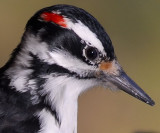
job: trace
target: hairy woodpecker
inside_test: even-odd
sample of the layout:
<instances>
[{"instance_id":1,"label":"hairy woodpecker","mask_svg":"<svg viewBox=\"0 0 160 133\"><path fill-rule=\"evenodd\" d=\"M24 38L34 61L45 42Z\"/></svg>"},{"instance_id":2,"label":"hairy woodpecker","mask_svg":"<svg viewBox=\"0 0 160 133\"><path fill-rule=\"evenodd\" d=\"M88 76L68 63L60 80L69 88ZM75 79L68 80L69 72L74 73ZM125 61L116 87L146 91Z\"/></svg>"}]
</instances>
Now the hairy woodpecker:
<instances>
[{"instance_id":1,"label":"hairy woodpecker","mask_svg":"<svg viewBox=\"0 0 160 133\"><path fill-rule=\"evenodd\" d=\"M28 22L24 33L20 43L13 53L9 61L0 70L0 133L77 133L77 100L79 95L86 90L98 86L102 86L106 88L115 88L120 89L133 96L150 105L154 105L154 101L133 81L127 76L118 62L110 39L104 29L94 17L85 11L83 9L68 5L56 5L42 9L35 14Z\"/></svg>"}]
</instances>

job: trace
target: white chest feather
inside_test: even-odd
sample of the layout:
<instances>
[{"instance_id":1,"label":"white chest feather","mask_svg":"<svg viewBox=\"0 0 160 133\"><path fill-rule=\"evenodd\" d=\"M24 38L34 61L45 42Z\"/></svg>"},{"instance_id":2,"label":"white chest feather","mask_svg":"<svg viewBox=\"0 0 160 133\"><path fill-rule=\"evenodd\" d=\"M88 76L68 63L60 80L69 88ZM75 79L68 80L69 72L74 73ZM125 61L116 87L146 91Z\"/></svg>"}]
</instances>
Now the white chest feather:
<instances>
[{"instance_id":1,"label":"white chest feather","mask_svg":"<svg viewBox=\"0 0 160 133\"><path fill-rule=\"evenodd\" d=\"M56 121L56 120L52 114L48 111L45 109L43 109L38 115L41 125L40 126L41 129L40 130L38 133L60 133L59 129L58 124Z\"/></svg>"},{"instance_id":2,"label":"white chest feather","mask_svg":"<svg viewBox=\"0 0 160 133\"><path fill-rule=\"evenodd\" d=\"M62 102L61 102L59 106L59 110L58 108L57 111L59 115L60 119L60 123L58 123L55 117L50 112L45 109L44 109L39 113L38 114L39 119L41 124L40 127L41 128L39 132L37 133L77 133L77 101L74 101L66 100Z\"/></svg>"}]
</instances>

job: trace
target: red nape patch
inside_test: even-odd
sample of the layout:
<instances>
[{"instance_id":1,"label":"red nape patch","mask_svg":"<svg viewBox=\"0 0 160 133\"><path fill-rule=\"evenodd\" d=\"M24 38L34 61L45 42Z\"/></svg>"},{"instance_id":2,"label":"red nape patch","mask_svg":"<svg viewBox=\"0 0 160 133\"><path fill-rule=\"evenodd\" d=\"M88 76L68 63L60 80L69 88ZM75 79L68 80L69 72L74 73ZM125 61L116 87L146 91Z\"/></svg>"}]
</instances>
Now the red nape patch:
<instances>
[{"instance_id":1,"label":"red nape patch","mask_svg":"<svg viewBox=\"0 0 160 133\"><path fill-rule=\"evenodd\" d=\"M67 27L67 26L63 17L63 16L60 15L55 13L49 12L46 12L42 13L40 17L44 20L48 22L53 22L65 28Z\"/></svg>"}]
</instances>

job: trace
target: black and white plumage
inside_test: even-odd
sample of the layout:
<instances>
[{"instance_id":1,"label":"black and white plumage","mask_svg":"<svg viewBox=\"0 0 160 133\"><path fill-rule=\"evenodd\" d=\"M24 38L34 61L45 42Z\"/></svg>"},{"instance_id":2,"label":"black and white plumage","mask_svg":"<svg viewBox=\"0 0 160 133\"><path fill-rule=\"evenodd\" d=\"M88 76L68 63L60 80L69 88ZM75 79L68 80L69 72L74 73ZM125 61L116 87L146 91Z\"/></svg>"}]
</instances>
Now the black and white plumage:
<instances>
[{"instance_id":1,"label":"black and white plumage","mask_svg":"<svg viewBox=\"0 0 160 133\"><path fill-rule=\"evenodd\" d=\"M78 97L83 91L96 86L100 86L120 89L141 100L151 105L154 105L154 101L126 75L117 61L111 41L109 37L103 28L94 17L82 9L73 6L65 5L56 5L54 6L45 8L37 12L28 22L24 34L20 43L13 53L12 56L6 65L0 69L0 133L77 133L77 101Z\"/></svg>"}]
</instances>

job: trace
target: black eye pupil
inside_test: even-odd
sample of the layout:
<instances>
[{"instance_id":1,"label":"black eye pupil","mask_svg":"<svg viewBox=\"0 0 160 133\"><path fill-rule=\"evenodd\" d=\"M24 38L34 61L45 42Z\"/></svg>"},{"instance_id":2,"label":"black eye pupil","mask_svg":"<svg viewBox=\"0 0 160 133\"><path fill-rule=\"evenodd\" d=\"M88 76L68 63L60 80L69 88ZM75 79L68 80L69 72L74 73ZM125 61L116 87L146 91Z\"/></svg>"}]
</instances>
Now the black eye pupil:
<instances>
[{"instance_id":1,"label":"black eye pupil","mask_svg":"<svg viewBox=\"0 0 160 133\"><path fill-rule=\"evenodd\" d=\"M97 49L92 47L88 47L85 52L86 56L88 59L93 61L94 60L98 57L98 50Z\"/></svg>"}]
</instances>

